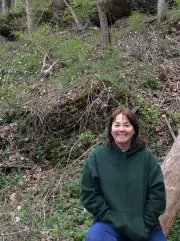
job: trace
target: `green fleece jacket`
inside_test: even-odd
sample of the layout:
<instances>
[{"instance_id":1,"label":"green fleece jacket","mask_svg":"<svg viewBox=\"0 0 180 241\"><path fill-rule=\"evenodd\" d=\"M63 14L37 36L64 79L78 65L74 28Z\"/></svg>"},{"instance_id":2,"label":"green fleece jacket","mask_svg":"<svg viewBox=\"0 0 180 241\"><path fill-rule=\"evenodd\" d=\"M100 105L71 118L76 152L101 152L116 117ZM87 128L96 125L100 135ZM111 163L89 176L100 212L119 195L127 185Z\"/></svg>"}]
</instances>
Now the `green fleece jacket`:
<instances>
[{"instance_id":1,"label":"green fleece jacket","mask_svg":"<svg viewBox=\"0 0 180 241\"><path fill-rule=\"evenodd\" d=\"M166 203L166 198L164 182L162 172L160 166L152 153L148 148L144 148L122 152L115 143L110 146L107 142L105 145L94 148L90 154L83 170L81 186L80 198L83 205L93 216L95 222L100 221L110 225L119 233L126 235L133 241L144 240L148 238L149 234L155 227L159 226L159 216L165 211Z\"/></svg>"}]
</instances>

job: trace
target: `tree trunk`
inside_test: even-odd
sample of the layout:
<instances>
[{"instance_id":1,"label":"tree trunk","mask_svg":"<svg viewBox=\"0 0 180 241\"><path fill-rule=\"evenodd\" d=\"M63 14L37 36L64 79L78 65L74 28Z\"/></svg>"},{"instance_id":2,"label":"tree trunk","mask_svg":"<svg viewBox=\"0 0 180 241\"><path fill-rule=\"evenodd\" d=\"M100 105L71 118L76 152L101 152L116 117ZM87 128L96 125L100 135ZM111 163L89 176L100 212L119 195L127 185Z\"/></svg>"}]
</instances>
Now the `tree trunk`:
<instances>
[{"instance_id":1,"label":"tree trunk","mask_svg":"<svg viewBox=\"0 0 180 241\"><path fill-rule=\"evenodd\" d=\"M11 0L6 0L7 8L10 9L11 7Z\"/></svg>"},{"instance_id":2,"label":"tree trunk","mask_svg":"<svg viewBox=\"0 0 180 241\"><path fill-rule=\"evenodd\" d=\"M27 25L30 30L32 24L31 17L31 13L30 0L26 0L26 11Z\"/></svg>"},{"instance_id":3,"label":"tree trunk","mask_svg":"<svg viewBox=\"0 0 180 241\"><path fill-rule=\"evenodd\" d=\"M11 0L11 6L16 7L17 5L17 0Z\"/></svg>"},{"instance_id":4,"label":"tree trunk","mask_svg":"<svg viewBox=\"0 0 180 241\"><path fill-rule=\"evenodd\" d=\"M101 36L102 44L106 46L109 44L110 44L110 34L108 25L107 12L106 8L106 4L105 0L104 1L102 0L98 0L97 3L98 12L99 16L101 32Z\"/></svg>"},{"instance_id":5,"label":"tree trunk","mask_svg":"<svg viewBox=\"0 0 180 241\"><path fill-rule=\"evenodd\" d=\"M69 8L70 11L75 21L76 25L79 30L83 30L83 28L78 19L75 13L72 8L68 3L66 0L63 0L67 8Z\"/></svg>"},{"instance_id":6,"label":"tree trunk","mask_svg":"<svg viewBox=\"0 0 180 241\"><path fill-rule=\"evenodd\" d=\"M5 14L6 12L6 0L2 0L2 14Z\"/></svg>"},{"instance_id":7,"label":"tree trunk","mask_svg":"<svg viewBox=\"0 0 180 241\"><path fill-rule=\"evenodd\" d=\"M180 134L176 139L172 147L165 160L162 164L161 166L164 174L165 183L167 196L167 208L165 214L162 215L160 219L161 223L161 224L166 235L167 236L168 236L173 225L173 223L180 212Z\"/></svg>"},{"instance_id":8,"label":"tree trunk","mask_svg":"<svg viewBox=\"0 0 180 241\"><path fill-rule=\"evenodd\" d=\"M166 0L158 0L157 12L158 14L158 22L160 23L162 19L164 13L165 1Z\"/></svg>"}]
</instances>

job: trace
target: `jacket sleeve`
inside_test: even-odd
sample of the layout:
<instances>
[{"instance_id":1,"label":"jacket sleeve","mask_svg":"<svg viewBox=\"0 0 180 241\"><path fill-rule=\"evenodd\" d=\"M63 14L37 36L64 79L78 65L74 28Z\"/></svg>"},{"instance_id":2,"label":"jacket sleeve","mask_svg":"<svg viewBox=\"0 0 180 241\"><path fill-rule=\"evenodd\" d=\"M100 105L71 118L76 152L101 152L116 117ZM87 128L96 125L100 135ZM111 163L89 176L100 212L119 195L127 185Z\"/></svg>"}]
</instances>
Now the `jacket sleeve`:
<instances>
[{"instance_id":1,"label":"jacket sleeve","mask_svg":"<svg viewBox=\"0 0 180 241\"><path fill-rule=\"evenodd\" d=\"M148 183L147 200L146 202L144 212L144 219L145 227L147 232L150 232L154 226L155 226L160 215L163 214L166 208L166 194L165 189L164 180L161 168L154 156L150 151L149 154L149 162Z\"/></svg>"},{"instance_id":2,"label":"jacket sleeve","mask_svg":"<svg viewBox=\"0 0 180 241\"><path fill-rule=\"evenodd\" d=\"M95 156L93 152L93 150L85 164L83 171L81 183L80 197L82 204L93 216L97 218L101 221L107 221L108 217L110 213L110 209L103 197L103 196L100 190L98 172L96 164Z\"/></svg>"}]
</instances>

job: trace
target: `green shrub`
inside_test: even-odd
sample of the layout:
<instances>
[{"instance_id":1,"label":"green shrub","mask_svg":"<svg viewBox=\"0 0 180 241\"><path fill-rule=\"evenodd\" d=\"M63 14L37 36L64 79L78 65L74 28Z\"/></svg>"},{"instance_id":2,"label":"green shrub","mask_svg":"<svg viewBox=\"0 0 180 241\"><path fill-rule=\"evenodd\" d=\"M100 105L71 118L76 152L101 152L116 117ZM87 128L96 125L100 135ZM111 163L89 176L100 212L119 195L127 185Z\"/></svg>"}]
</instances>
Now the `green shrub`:
<instances>
[{"instance_id":1,"label":"green shrub","mask_svg":"<svg viewBox=\"0 0 180 241\"><path fill-rule=\"evenodd\" d=\"M133 31L141 30L142 27L143 15L140 11L133 11L130 17L129 27L128 28L129 30L135 32Z\"/></svg>"},{"instance_id":2,"label":"green shrub","mask_svg":"<svg viewBox=\"0 0 180 241\"><path fill-rule=\"evenodd\" d=\"M174 223L173 227L170 234L168 238L168 241L180 241L180 217L179 215Z\"/></svg>"},{"instance_id":3,"label":"green shrub","mask_svg":"<svg viewBox=\"0 0 180 241\"><path fill-rule=\"evenodd\" d=\"M145 80L145 84L146 86L152 88L150 89L154 89L157 88L158 84L158 81L155 77L151 76L147 76Z\"/></svg>"},{"instance_id":4,"label":"green shrub","mask_svg":"<svg viewBox=\"0 0 180 241\"><path fill-rule=\"evenodd\" d=\"M180 0L174 0L174 1L176 5L177 9L180 9Z\"/></svg>"},{"instance_id":5,"label":"green shrub","mask_svg":"<svg viewBox=\"0 0 180 241\"><path fill-rule=\"evenodd\" d=\"M76 15L79 21L80 20L86 20L86 22L96 10L96 4L95 0L72 0L71 2L70 0L70 5ZM65 19L69 19L74 21L74 17L69 9L70 8L66 8L63 12L63 16Z\"/></svg>"}]
</instances>

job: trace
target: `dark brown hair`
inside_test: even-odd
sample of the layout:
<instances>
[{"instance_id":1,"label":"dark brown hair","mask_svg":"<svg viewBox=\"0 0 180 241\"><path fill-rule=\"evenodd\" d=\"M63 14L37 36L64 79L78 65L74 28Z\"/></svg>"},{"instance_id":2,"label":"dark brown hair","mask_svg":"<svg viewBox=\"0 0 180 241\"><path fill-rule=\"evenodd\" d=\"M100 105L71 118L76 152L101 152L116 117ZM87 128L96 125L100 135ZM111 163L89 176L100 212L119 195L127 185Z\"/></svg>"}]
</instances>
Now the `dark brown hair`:
<instances>
[{"instance_id":1,"label":"dark brown hair","mask_svg":"<svg viewBox=\"0 0 180 241\"><path fill-rule=\"evenodd\" d=\"M145 147L146 145L144 141L140 139L139 138L139 124L136 115L128 108L117 108L112 114L112 116L110 118L108 128L108 140L109 144L111 144L115 141L114 140L112 136L111 131L112 125L114 120L117 115L122 114L127 118L132 126L133 126L135 134L134 135L132 139L131 148L129 149L140 148Z\"/></svg>"}]
</instances>

